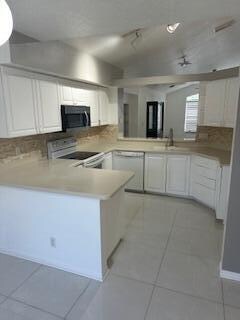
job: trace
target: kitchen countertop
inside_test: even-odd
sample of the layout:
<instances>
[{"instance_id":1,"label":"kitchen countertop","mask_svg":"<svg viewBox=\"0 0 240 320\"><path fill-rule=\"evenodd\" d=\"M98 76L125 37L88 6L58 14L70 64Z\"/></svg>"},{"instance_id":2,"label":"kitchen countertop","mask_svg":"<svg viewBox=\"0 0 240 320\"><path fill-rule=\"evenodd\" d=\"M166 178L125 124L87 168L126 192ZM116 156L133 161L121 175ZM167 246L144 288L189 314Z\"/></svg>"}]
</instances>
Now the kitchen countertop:
<instances>
[{"instance_id":1,"label":"kitchen countertop","mask_svg":"<svg viewBox=\"0 0 240 320\"><path fill-rule=\"evenodd\" d=\"M110 143L85 143L78 147L79 150L101 152L105 153L116 150L129 151L136 151L156 153L181 154L185 154L205 156L205 157L219 161L220 166L230 165L231 157L231 151L227 151L213 148L205 146L197 146L176 147L172 149L166 149L164 145L163 145L158 142L146 141L148 142L140 141L127 141L120 140Z\"/></svg>"},{"instance_id":2,"label":"kitchen countertop","mask_svg":"<svg viewBox=\"0 0 240 320\"><path fill-rule=\"evenodd\" d=\"M55 160L23 161L19 160L11 163L0 166L0 185L4 186L20 188L48 192L95 198L102 200L106 200L110 198L134 176L133 172L123 171L118 171L81 168L72 167L77 162L74 160Z\"/></svg>"},{"instance_id":3,"label":"kitchen countertop","mask_svg":"<svg viewBox=\"0 0 240 320\"><path fill-rule=\"evenodd\" d=\"M110 198L134 176L132 172L112 170L105 170L81 168L74 167L76 160L63 159L53 160L29 160L18 160L6 164L0 165L0 185L41 191L95 198L102 200L106 200ZM176 147L170 150L158 142L130 141L121 141L116 142L86 143L78 146L78 150L101 152L105 153L116 150L129 151L136 151L156 153L179 154L187 154L204 156L218 161L221 166L230 165L231 152L203 146Z\"/></svg>"}]
</instances>

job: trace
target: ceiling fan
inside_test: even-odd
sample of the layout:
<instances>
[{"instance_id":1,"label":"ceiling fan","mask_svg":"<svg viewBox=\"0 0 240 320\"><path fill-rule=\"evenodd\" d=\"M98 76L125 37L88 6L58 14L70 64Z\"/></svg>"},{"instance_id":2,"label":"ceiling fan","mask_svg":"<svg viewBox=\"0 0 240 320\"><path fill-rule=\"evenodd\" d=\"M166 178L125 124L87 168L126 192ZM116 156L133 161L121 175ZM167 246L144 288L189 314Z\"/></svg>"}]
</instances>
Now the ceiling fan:
<instances>
[{"instance_id":1,"label":"ceiling fan","mask_svg":"<svg viewBox=\"0 0 240 320\"><path fill-rule=\"evenodd\" d=\"M182 67L184 67L192 64L188 59L187 61L187 57L188 56L184 55L178 59L182 59L182 61L177 64L180 65Z\"/></svg>"}]
</instances>

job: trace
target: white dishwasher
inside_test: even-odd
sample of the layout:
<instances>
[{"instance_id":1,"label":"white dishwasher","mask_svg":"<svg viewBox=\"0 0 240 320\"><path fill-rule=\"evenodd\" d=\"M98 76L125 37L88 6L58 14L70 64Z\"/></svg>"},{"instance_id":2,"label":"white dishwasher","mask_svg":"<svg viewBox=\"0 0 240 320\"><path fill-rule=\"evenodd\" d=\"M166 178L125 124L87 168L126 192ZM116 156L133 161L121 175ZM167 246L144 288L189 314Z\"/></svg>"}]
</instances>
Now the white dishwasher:
<instances>
[{"instance_id":1,"label":"white dishwasher","mask_svg":"<svg viewBox=\"0 0 240 320\"><path fill-rule=\"evenodd\" d=\"M115 151L113 155L113 169L118 170L133 171L136 175L130 180L125 189L130 190L143 192L144 190L144 153L142 152L117 151L116 151Z\"/></svg>"}]
</instances>

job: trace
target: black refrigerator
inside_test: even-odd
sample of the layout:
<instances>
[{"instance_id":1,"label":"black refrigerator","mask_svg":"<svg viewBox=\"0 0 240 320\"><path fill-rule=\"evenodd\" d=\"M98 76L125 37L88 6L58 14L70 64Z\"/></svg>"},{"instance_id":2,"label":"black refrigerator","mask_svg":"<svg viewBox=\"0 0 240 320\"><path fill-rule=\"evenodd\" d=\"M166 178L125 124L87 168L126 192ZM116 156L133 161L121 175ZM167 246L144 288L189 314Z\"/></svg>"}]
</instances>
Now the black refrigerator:
<instances>
[{"instance_id":1,"label":"black refrigerator","mask_svg":"<svg viewBox=\"0 0 240 320\"><path fill-rule=\"evenodd\" d=\"M164 122L164 102L152 101L148 102L147 103L146 125L146 137L149 138L163 138Z\"/></svg>"}]
</instances>

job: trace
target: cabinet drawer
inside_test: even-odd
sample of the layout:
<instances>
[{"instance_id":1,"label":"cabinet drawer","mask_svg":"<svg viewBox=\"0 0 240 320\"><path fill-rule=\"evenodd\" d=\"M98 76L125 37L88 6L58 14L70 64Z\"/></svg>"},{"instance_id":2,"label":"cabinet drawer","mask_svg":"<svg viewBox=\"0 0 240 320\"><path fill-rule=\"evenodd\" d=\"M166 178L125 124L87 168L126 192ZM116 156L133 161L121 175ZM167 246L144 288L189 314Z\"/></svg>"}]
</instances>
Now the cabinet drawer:
<instances>
[{"instance_id":1,"label":"cabinet drawer","mask_svg":"<svg viewBox=\"0 0 240 320\"><path fill-rule=\"evenodd\" d=\"M198 165L197 166L194 162L192 165L192 171L194 175L194 176L199 177L204 177L209 179L216 180L217 178L217 168L209 168Z\"/></svg>"},{"instance_id":2,"label":"cabinet drawer","mask_svg":"<svg viewBox=\"0 0 240 320\"><path fill-rule=\"evenodd\" d=\"M215 190L210 189L197 183L193 183L192 186L192 196L201 202L214 209L215 207Z\"/></svg>"},{"instance_id":3,"label":"cabinet drawer","mask_svg":"<svg viewBox=\"0 0 240 320\"><path fill-rule=\"evenodd\" d=\"M216 180L207 178L207 177L199 175L193 174L192 179L192 183L198 183L204 186L213 190L217 189L216 188Z\"/></svg>"},{"instance_id":4,"label":"cabinet drawer","mask_svg":"<svg viewBox=\"0 0 240 320\"><path fill-rule=\"evenodd\" d=\"M216 170L217 170L218 166L219 166L217 161L215 160L210 159L198 156L194 156L192 160L194 161L192 162L198 166L204 167L209 169Z\"/></svg>"}]
</instances>

